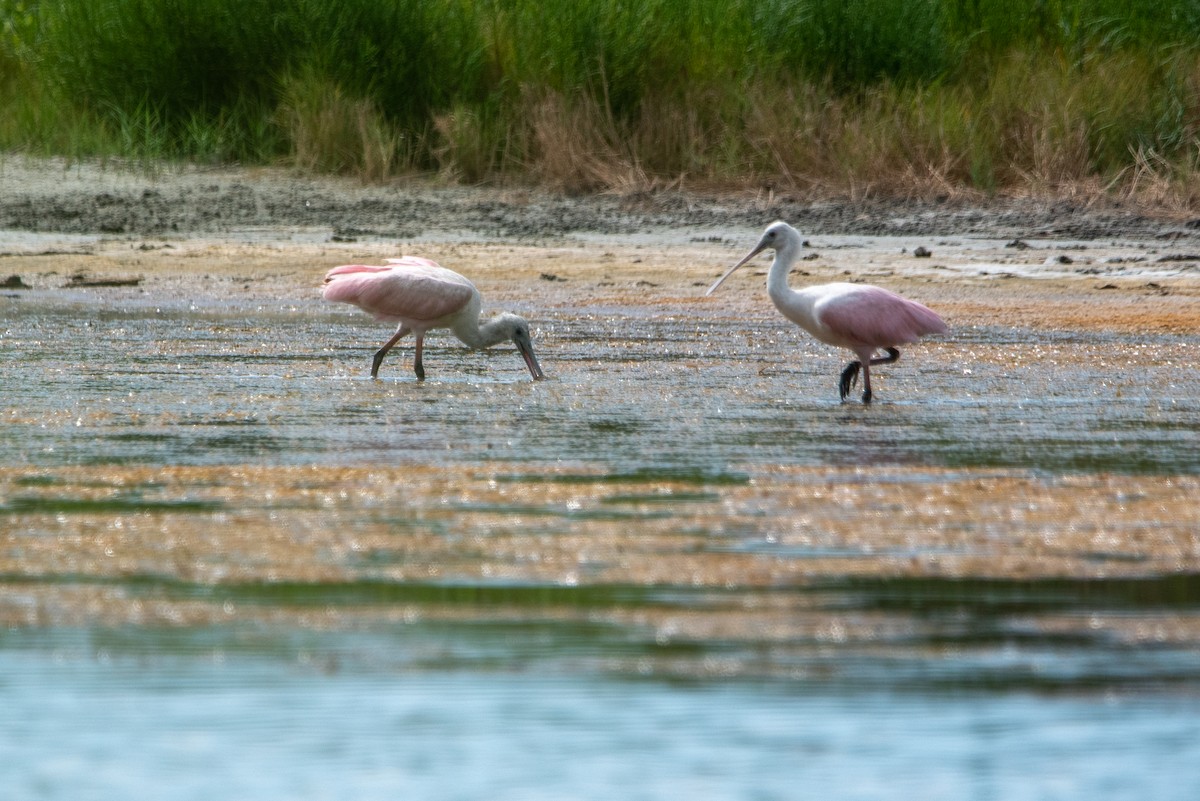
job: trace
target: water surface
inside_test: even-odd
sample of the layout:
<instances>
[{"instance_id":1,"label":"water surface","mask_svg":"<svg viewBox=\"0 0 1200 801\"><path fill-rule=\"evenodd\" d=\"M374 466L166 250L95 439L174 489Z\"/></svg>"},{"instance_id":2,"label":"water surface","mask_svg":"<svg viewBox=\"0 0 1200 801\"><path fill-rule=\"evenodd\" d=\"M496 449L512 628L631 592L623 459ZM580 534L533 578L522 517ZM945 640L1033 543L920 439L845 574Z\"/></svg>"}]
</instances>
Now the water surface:
<instances>
[{"instance_id":1,"label":"water surface","mask_svg":"<svg viewBox=\"0 0 1200 801\"><path fill-rule=\"evenodd\" d=\"M747 318L678 301L555 305L537 316L537 349L550 380L534 384L511 347L471 354L443 335L429 339L426 383L413 381L407 348L389 355L379 382L367 378L371 355L388 331L298 291L278 302L150 291L35 291L1 299L0 350L0 706L9 722L0 740L7 798L715 798L1194 798L1200 761L1200 390L1195 335L1104 327L1051 330L987 323L961 326L878 372L876 404L838 403L835 384L844 356L810 341L763 309Z\"/></svg>"}]
</instances>

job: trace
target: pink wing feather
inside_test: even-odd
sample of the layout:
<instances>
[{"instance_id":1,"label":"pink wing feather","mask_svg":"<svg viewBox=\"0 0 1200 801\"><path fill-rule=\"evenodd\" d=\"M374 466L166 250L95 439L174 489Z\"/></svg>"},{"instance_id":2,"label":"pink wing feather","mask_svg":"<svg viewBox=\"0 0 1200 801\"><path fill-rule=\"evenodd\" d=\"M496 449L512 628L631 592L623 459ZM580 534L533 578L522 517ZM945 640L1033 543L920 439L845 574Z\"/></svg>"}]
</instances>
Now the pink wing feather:
<instances>
[{"instance_id":1,"label":"pink wing feather","mask_svg":"<svg viewBox=\"0 0 1200 801\"><path fill-rule=\"evenodd\" d=\"M372 314L378 319L411 324L436 321L461 309L469 303L476 290L468 279L429 260L416 257L389 260L388 266L347 265L337 267L326 273L323 299L353 304Z\"/></svg>"},{"instance_id":2,"label":"pink wing feather","mask_svg":"<svg viewBox=\"0 0 1200 801\"><path fill-rule=\"evenodd\" d=\"M882 288L871 286L856 286L853 291L830 300L819 312L819 321L838 336L862 345L880 348L915 342L922 336L946 331L946 325L937 314L923 305Z\"/></svg>"}]
</instances>

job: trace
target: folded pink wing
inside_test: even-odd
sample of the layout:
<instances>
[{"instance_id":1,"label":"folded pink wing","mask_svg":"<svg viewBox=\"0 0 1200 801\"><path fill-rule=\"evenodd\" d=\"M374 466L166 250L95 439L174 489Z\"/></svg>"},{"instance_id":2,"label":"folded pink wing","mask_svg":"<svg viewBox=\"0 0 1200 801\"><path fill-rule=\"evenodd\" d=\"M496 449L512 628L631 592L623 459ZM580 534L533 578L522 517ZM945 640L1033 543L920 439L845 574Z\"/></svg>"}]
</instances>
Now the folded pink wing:
<instances>
[{"instance_id":1,"label":"folded pink wing","mask_svg":"<svg viewBox=\"0 0 1200 801\"><path fill-rule=\"evenodd\" d=\"M387 266L346 265L335 268L326 273L323 299L353 304L374 315L377 319L408 323L434 322L461 309L469 303L476 290L468 279L429 260L416 257L390 260Z\"/></svg>"},{"instance_id":2,"label":"folded pink wing","mask_svg":"<svg viewBox=\"0 0 1200 801\"><path fill-rule=\"evenodd\" d=\"M819 312L819 321L840 337L863 345L881 348L915 342L922 336L944 332L947 326L936 313L921 304L879 287L859 286L852 291L830 300Z\"/></svg>"}]
</instances>

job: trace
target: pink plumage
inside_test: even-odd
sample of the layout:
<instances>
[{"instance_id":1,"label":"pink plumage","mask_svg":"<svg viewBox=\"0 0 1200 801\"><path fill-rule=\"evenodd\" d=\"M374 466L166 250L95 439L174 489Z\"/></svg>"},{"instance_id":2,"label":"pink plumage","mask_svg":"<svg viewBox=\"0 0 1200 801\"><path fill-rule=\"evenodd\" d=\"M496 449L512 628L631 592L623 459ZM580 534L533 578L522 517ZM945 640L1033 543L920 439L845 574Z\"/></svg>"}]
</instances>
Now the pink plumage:
<instances>
[{"instance_id":1,"label":"pink plumage","mask_svg":"<svg viewBox=\"0 0 1200 801\"><path fill-rule=\"evenodd\" d=\"M387 266L347 265L334 268L325 275L324 300L351 303L374 315L376 319L394 322L407 322L413 329L424 323L431 323L458 311L468 304L476 292L474 285L466 278L429 260L411 257L406 259L390 260Z\"/></svg>"},{"instance_id":2,"label":"pink plumage","mask_svg":"<svg viewBox=\"0 0 1200 801\"><path fill-rule=\"evenodd\" d=\"M854 349L866 347L881 349L897 345L914 343L923 336L946 331L946 325L934 312L923 305L877 286L844 284L845 290L816 305L815 312L818 323L847 340L845 346Z\"/></svg>"}]
</instances>

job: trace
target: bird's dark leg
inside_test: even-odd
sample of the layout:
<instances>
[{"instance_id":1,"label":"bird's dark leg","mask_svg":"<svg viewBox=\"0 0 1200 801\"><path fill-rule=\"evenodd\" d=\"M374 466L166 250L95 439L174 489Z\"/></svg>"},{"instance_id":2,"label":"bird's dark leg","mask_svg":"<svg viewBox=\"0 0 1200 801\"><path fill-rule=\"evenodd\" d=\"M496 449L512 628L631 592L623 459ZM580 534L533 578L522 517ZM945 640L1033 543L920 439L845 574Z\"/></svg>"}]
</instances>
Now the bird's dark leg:
<instances>
[{"instance_id":1,"label":"bird's dark leg","mask_svg":"<svg viewBox=\"0 0 1200 801\"><path fill-rule=\"evenodd\" d=\"M376 352L373 358L371 373L371 377L374 379L378 379L378 372L384 357L390 348L390 342L389 345L382 348Z\"/></svg>"},{"instance_id":2,"label":"bird's dark leg","mask_svg":"<svg viewBox=\"0 0 1200 801\"><path fill-rule=\"evenodd\" d=\"M862 365L861 361L851 361L846 367L841 374L839 382L839 391L841 400L845 400L856 383L859 371Z\"/></svg>"},{"instance_id":3,"label":"bird's dark leg","mask_svg":"<svg viewBox=\"0 0 1200 801\"><path fill-rule=\"evenodd\" d=\"M863 403L870 403L872 398L872 391L870 385L869 366L892 363L898 360L900 356L899 350L893 347L885 348L887 357L872 358L865 363L861 361L851 361L842 372L839 383L840 398L844 401L857 382L859 371L862 370L864 381L864 392L862 397Z\"/></svg>"},{"instance_id":4,"label":"bird's dark leg","mask_svg":"<svg viewBox=\"0 0 1200 801\"><path fill-rule=\"evenodd\" d=\"M418 381L425 381L425 374L422 361L423 351L423 335L417 335L416 342L414 360L414 370L417 377Z\"/></svg>"},{"instance_id":5,"label":"bird's dark leg","mask_svg":"<svg viewBox=\"0 0 1200 801\"><path fill-rule=\"evenodd\" d=\"M871 365L889 364L898 360L900 356L899 350L893 347L890 347L885 349L888 355L887 357L874 358L869 361Z\"/></svg>"},{"instance_id":6,"label":"bird's dark leg","mask_svg":"<svg viewBox=\"0 0 1200 801\"><path fill-rule=\"evenodd\" d=\"M863 364L864 392L862 398L864 404L870 403L873 397L870 382L869 366L893 363L898 360L900 353L895 347L890 347L885 349L889 356L870 359L867 363Z\"/></svg>"},{"instance_id":7,"label":"bird's dark leg","mask_svg":"<svg viewBox=\"0 0 1200 801\"><path fill-rule=\"evenodd\" d=\"M373 358L371 373L371 378L377 378L380 367L383 360L386 355L400 339L409 333L411 329L404 327L400 327L397 331L395 335L385 343L381 349L377 351Z\"/></svg>"}]
</instances>

